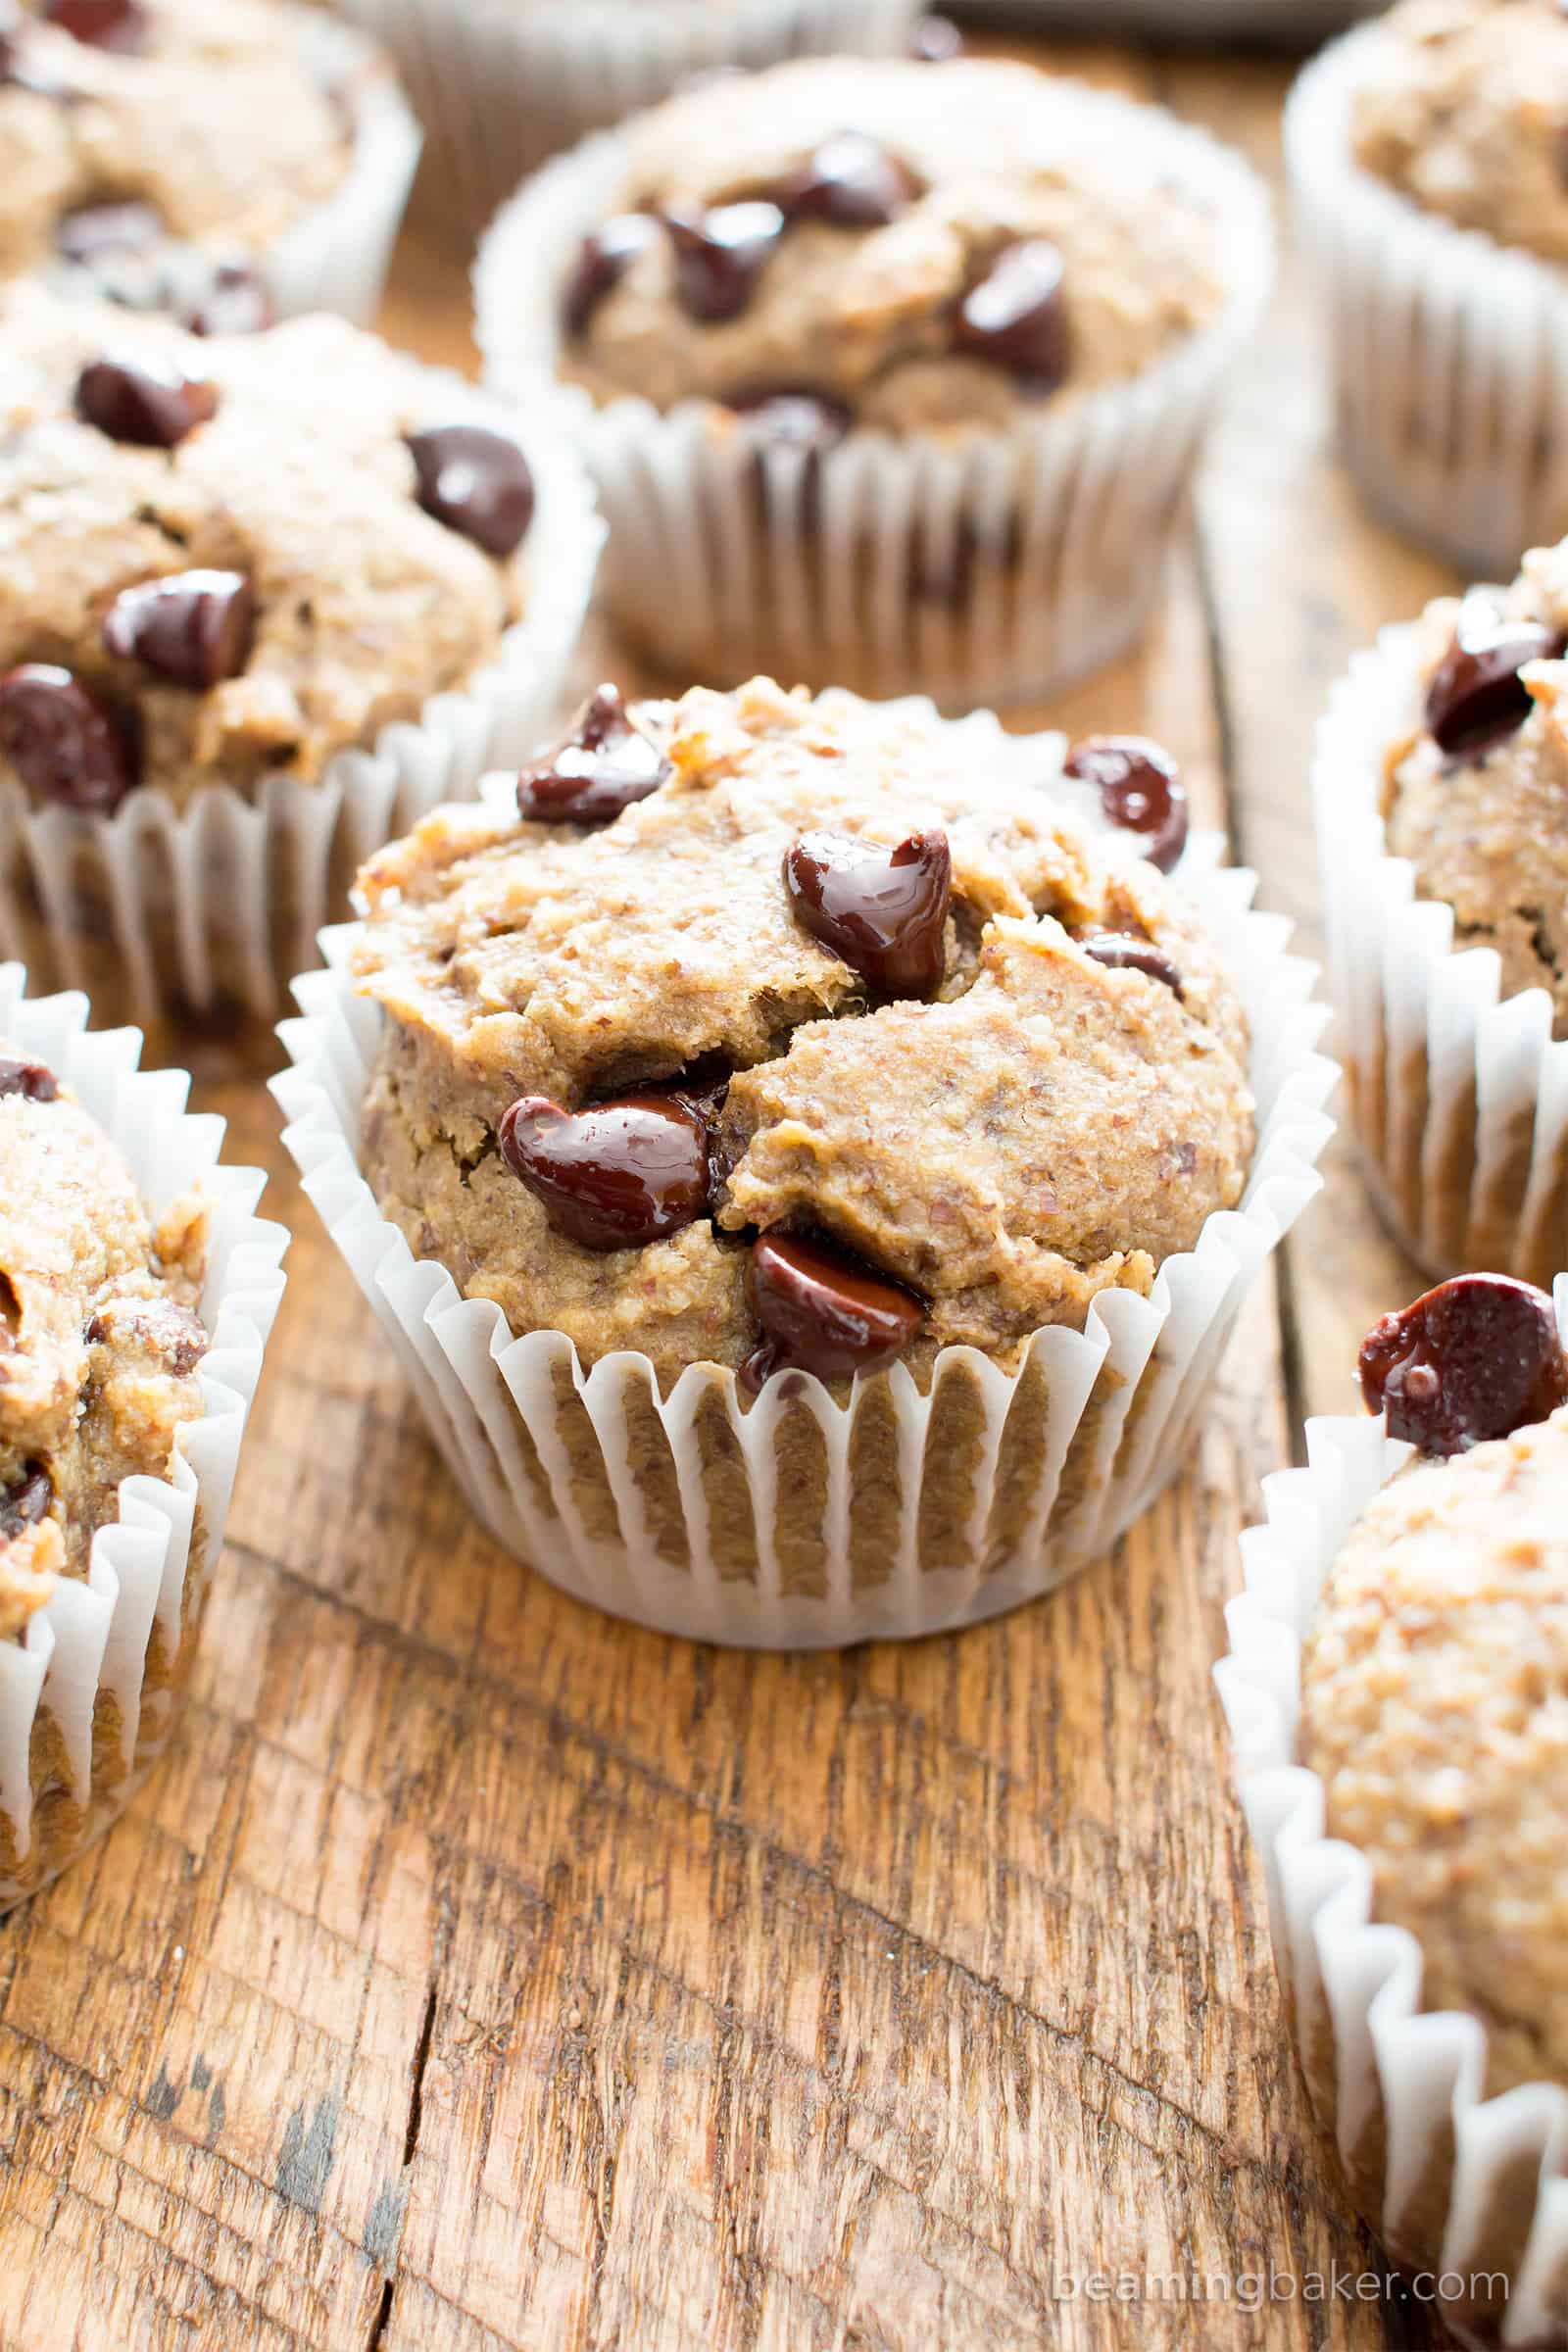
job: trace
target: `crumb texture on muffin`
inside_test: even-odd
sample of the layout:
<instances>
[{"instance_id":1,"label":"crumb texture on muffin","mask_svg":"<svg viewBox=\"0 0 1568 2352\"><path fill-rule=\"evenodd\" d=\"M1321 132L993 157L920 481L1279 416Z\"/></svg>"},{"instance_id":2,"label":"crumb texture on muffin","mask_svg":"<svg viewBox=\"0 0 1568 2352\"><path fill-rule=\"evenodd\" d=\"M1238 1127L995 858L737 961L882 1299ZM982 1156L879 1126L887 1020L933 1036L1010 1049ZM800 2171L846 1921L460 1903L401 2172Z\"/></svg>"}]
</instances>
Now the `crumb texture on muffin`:
<instances>
[{"instance_id":1,"label":"crumb texture on muffin","mask_svg":"<svg viewBox=\"0 0 1568 2352\"><path fill-rule=\"evenodd\" d=\"M364 1167L379 1201L418 1254L442 1260L466 1294L495 1299L514 1330L564 1330L588 1363L620 1347L647 1352L665 1386L692 1361L741 1367L758 1345L748 1275L758 1230L813 1237L852 1254L924 1302L922 1332L903 1357L919 1375L940 1346L964 1341L1007 1364L1045 1324L1081 1326L1095 1294L1115 1285L1147 1293L1164 1256L1193 1246L1207 1215L1240 1200L1254 1142L1245 1014L1205 937L1154 868L1090 835L1054 796L1038 745L1011 760L916 709L868 706L840 691L813 700L759 679L730 697L704 690L636 714L669 762L663 783L595 831L472 808L440 811L368 868L358 982L387 1012L364 1120ZM673 1081L711 1102L715 1182L709 1212L635 1250L585 1249L560 1231L497 1148L498 1129L518 1098L545 1098L568 1113ZM941 835L951 860L951 895L930 986L886 997L801 920L785 877L794 845L825 834L872 858Z\"/></svg>"},{"instance_id":2,"label":"crumb texture on muffin","mask_svg":"<svg viewBox=\"0 0 1568 2352\"><path fill-rule=\"evenodd\" d=\"M1568 130L1568 20L1555 0L1402 0L1384 21L1368 56L1376 61L1353 106L1352 144L1355 160L1366 170L1432 213L1556 263L1568 261L1568 177L1563 141Z\"/></svg>"},{"instance_id":3,"label":"crumb texture on muffin","mask_svg":"<svg viewBox=\"0 0 1568 2352\"><path fill-rule=\"evenodd\" d=\"M1473 2011L1489 2028L1489 2096L1537 2078L1568 2081L1568 1854L1562 1832L1568 1770L1568 1407L1544 1423L1449 1461L1416 1461L1366 1506L1338 1557L1319 1601L1303 1658L1300 1759L1325 1782L1327 1834L1361 1848L1373 1868L1375 1917L1412 1932L1424 1947L1423 2006Z\"/></svg>"},{"instance_id":4,"label":"crumb texture on muffin","mask_svg":"<svg viewBox=\"0 0 1568 2352\"><path fill-rule=\"evenodd\" d=\"M198 1368L209 1340L198 1315L209 1238L207 1209L197 1196L184 1197L153 1222L138 1195L128 1163L92 1117L39 1064L21 1058L0 1040L0 1638L17 1638L59 1575L85 1575L95 1531L118 1515L119 1483L130 1476L166 1477L177 1428L203 1413Z\"/></svg>"},{"instance_id":5,"label":"crumb texture on muffin","mask_svg":"<svg viewBox=\"0 0 1568 2352\"><path fill-rule=\"evenodd\" d=\"M814 397L853 420L896 433L1009 428L1047 400L1131 376L1214 317L1222 303L1215 222L1171 185L1152 147L1133 137L1107 141L1102 124L1074 108L1072 90L1022 66L965 60L943 66L827 59L805 61L668 102L632 130L626 174L607 212L612 224L568 288L563 371L604 401L631 392L665 410L692 396L746 410L781 395Z\"/></svg>"}]
</instances>

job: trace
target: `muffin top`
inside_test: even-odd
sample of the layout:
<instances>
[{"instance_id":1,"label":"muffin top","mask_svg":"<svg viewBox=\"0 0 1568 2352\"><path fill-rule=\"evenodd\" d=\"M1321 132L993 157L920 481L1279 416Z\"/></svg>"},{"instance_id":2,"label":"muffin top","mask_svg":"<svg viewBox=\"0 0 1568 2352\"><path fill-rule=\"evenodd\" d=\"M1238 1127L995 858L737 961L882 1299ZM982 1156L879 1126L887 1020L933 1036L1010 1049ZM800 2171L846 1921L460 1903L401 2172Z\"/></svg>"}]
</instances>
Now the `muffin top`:
<instances>
[{"instance_id":1,"label":"muffin top","mask_svg":"<svg viewBox=\"0 0 1568 2352\"><path fill-rule=\"evenodd\" d=\"M118 1486L129 1475L167 1476L176 1429L204 1411L197 1369L209 1342L198 1315L207 1247L208 1213L196 1195L177 1201L153 1225L122 1153L46 1067L0 1041L0 1639L17 1639L58 1576L86 1574L94 1533L118 1515Z\"/></svg>"},{"instance_id":2,"label":"muffin top","mask_svg":"<svg viewBox=\"0 0 1568 2352\"><path fill-rule=\"evenodd\" d=\"M1135 374L1215 316L1223 303L1214 221L1170 185L1156 140L1108 140L1077 88L1014 64L808 60L675 98L629 127L626 172L564 284L562 370L604 402L631 392L665 410L692 396L749 412L788 395L798 432L802 395L818 403L818 436L857 422L896 433L963 428L1004 430L1051 400Z\"/></svg>"},{"instance_id":3,"label":"muffin top","mask_svg":"<svg viewBox=\"0 0 1568 2352\"><path fill-rule=\"evenodd\" d=\"M900 1357L922 1378L939 1347L961 1341L1011 1366L1030 1333L1053 1322L1081 1327L1095 1295L1113 1286L1148 1292L1162 1258L1193 1246L1207 1214L1240 1200L1254 1141L1245 1013L1193 915L1131 844L1066 814L1058 755L940 722L923 706L871 706L840 691L813 699L759 679L729 697L704 690L630 713L603 688L568 739L522 775L517 806L440 810L366 868L358 984L387 1014L364 1125L364 1166L378 1200L420 1256L440 1258L467 1296L495 1299L515 1331L564 1330L588 1363L619 1348L646 1352L665 1388L695 1361L744 1369L749 1386L787 1366L836 1381ZM1111 759L1102 743L1074 759L1080 781Z\"/></svg>"},{"instance_id":4,"label":"muffin top","mask_svg":"<svg viewBox=\"0 0 1568 2352\"><path fill-rule=\"evenodd\" d=\"M1420 897L1446 902L1455 910L1455 945L1494 947L1501 957L1504 994L1542 986L1553 997L1555 1036L1568 1038L1568 545L1531 552L1511 588L1475 588L1463 600L1438 599L1423 615L1418 640L1420 698L1411 726L1389 747L1385 761L1383 803L1389 852L1413 862Z\"/></svg>"},{"instance_id":5,"label":"muffin top","mask_svg":"<svg viewBox=\"0 0 1568 2352\"><path fill-rule=\"evenodd\" d=\"M1568 261L1568 180L1564 143L1568 128L1568 19L1555 0L1402 0L1381 24L1352 115L1352 149L1358 164L1419 205L1454 222L1556 262Z\"/></svg>"},{"instance_id":6,"label":"muffin top","mask_svg":"<svg viewBox=\"0 0 1568 2352\"><path fill-rule=\"evenodd\" d=\"M88 270L156 245L233 249L265 246L332 193L350 167L353 129L343 104L312 72L304 49L312 13L274 0L0 0L0 278L63 263Z\"/></svg>"},{"instance_id":7,"label":"muffin top","mask_svg":"<svg viewBox=\"0 0 1568 2352\"><path fill-rule=\"evenodd\" d=\"M178 806L218 781L253 796L271 773L314 781L338 750L362 745L486 664L521 608L533 485L514 442L460 420L457 387L336 319L310 318L253 336L194 340L167 322L57 302L24 286L0 299L0 797L16 786L33 802L108 811L138 782L159 786Z\"/></svg>"}]
</instances>

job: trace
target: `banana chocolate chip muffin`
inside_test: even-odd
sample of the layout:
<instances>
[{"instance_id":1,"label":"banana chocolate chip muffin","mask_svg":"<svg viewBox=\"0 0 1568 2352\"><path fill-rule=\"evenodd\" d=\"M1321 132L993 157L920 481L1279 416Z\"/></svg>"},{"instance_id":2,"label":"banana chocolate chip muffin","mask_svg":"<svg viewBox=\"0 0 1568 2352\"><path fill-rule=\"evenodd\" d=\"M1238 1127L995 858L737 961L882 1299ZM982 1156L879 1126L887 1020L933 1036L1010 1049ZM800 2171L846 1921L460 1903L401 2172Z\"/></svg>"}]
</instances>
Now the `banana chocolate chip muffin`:
<instances>
[{"instance_id":1,"label":"banana chocolate chip muffin","mask_svg":"<svg viewBox=\"0 0 1568 2352\"><path fill-rule=\"evenodd\" d=\"M1568 1782L1568 1362L1551 1298L1517 1282L1481 1274L1453 1281L1374 1328L1362 1352L1368 1405L1387 1409L1390 1434L1416 1446L1419 1456L1363 1508L1328 1575L1305 1644L1299 1759L1324 1781L1327 1835L1359 1847L1373 1870L1373 1917L1412 1932L1423 1947L1422 2006L1469 2011L1488 2029L1487 2096L1538 2079L1568 2083L1568 1854L1562 1834Z\"/></svg>"},{"instance_id":2,"label":"banana chocolate chip muffin","mask_svg":"<svg viewBox=\"0 0 1568 2352\"><path fill-rule=\"evenodd\" d=\"M993 739L979 761L928 710L879 709L839 691L813 699L758 679L732 695L694 690L677 705L628 709L604 687L565 740L520 776L515 808L443 809L367 867L355 972L386 1017L363 1123L363 1168L376 1199L420 1257L439 1259L467 1297L495 1300L514 1332L563 1331L587 1366L621 1348L648 1357L663 1393L694 1363L733 1368L754 1393L775 1373L812 1373L834 1386L902 1361L925 1387L941 1349L965 1345L1010 1370L1043 1326L1083 1327L1093 1300L1109 1289L1148 1293L1163 1260L1194 1246L1207 1216L1240 1201L1255 1142L1245 1014L1208 940L1140 846L1173 861L1184 830L1179 783L1153 746L1099 741L1080 747L1066 782ZM1122 821L1091 832L1067 808L1075 795Z\"/></svg>"}]
</instances>

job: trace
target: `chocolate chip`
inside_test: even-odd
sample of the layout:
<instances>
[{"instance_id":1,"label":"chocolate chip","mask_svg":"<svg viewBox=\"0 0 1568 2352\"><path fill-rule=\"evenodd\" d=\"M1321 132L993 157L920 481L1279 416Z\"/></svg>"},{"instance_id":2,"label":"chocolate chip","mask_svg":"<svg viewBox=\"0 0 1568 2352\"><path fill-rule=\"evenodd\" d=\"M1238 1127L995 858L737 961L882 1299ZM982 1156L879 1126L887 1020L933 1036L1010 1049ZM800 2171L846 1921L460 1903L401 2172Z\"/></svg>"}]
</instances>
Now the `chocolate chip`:
<instances>
[{"instance_id":1,"label":"chocolate chip","mask_svg":"<svg viewBox=\"0 0 1568 2352\"><path fill-rule=\"evenodd\" d=\"M46 1469L35 1461L27 1464L21 1478L0 1492L0 1540L15 1541L27 1527L37 1525L48 1515L53 1497L52 1481Z\"/></svg>"},{"instance_id":2,"label":"chocolate chip","mask_svg":"<svg viewBox=\"0 0 1568 2352\"><path fill-rule=\"evenodd\" d=\"M1107 968L1137 970L1170 989L1178 999L1184 999L1185 993L1180 972L1172 961L1149 940L1128 934L1096 933L1082 937L1079 943L1090 957Z\"/></svg>"},{"instance_id":3,"label":"chocolate chip","mask_svg":"<svg viewBox=\"0 0 1568 2352\"><path fill-rule=\"evenodd\" d=\"M44 20L87 45L125 54L138 54L145 46L148 30L147 13L137 0L46 0L41 12Z\"/></svg>"},{"instance_id":4,"label":"chocolate chip","mask_svg":"<svg viewBox=\"0 0 1568 2352\"><path fill-rule=\"evenodd\" d=\"M572 1114L545 1098L527 1097L513 1104L500 1124L500 1148L509 1167L542 1203L552 1227L588 1250L606 1251L646 1246L683 1228L708 1212L710 1190L709 1138L705 1120L675 1097L649 1092L603 1102Z\"/></svg>"},{"instance_id":5,"label":"chocolate chip","mask_svg":"<svg viewBox=\"0 0 1568 2352\"><path fill-rule=\"evenodd\" d=\"M577 715L565 737L518 776L517 800L520 816L533 821L570 823L593 827L609 824L629 807L653 795L671 771L658 747L633 726L619 691L611 683L599 687Z\"/></svg>"},{"instance_id":6,"label":"chocolate chip","mask_svg":"<svg viewBox=\"0 0 1568 2352\"><path fill-rule=\"evenodd\" d=\"M35 1102L52 1102L58 1099L58 1085L54 1075L46 1066L35 1061L0 1055L0 1097L17 1096Z\"/></svg>"},{"instance_id":7,"label":"chocolate chip","mask_svg":"<svg viewBox=\"0 0 1568 2352\"><path fill-rule=\"evenodd\" d=\"M1533 701L1519 674L1528 662L1559 656L1563 641L1540 623L1503 617L1486 592L1474 591L1462 603L1452 641L1431 679L1426 706L1426 725L1442 750L1451 758L1473 758L1506 740L1525 722Z\"/></svg>"},{"instance_id":8,"label":"chocolate chip","mask_svg":"<svg viewBox=\"0 0 1568 2352\"><path fill-rule=\"evenodd\" d=\"M612 217L583 240L576 261L566 278L562 297L563 319L568 337L581 337L599 306L613 289L639 253L661 233L659 222L652 215L633 213Z\"/></svg>"},{"instance_id":9,"label":"chocolate chip","mask_svg":"<svg viewBox=\"0 0 1568 2352\"><path fill-rule=\"evenodd\" d=\"M775 1370L789 1367L828 1380L879 1369L900 1355L923 1327L926 1309L910 1292L880 1278L859 1259L838 1249L785 1235L761 1235L754 1245L747 1279L747 1295L765 1341L742 1372L743 1383L756 1390Z\"/></svg>"},{"instance_id":10,"label":"chocolate chip","mask_svg":"<svg viewBox=\"0 0 1568 2352\"><path fill-rule=\"evenodd\" d=\"M1568 1365L1551 1298L1529 1285L1496 1275L1471 1273L1444 1284L1401 1312L1385 1316L1368 1334L1360 1352L1360 1378L1369 1411L1387 1410L1389 1433L1433 1455L1448 1456L1544 1420L1568 1400Z\"/></svg>"},{"instance_id":11,"label":"chocolate chip","mask_svg":"<svg viewBox=\"0 0 1568 2352\"><path fill-rule=\"evenodd\" d=\"M786 224L781 207L763 200L732 204L705 211L675 210L663 216L673 246L677 291L688 314L700 323L714 324L732 320L744 312Z\"/></svg>"},{"instance_id":12,"label":"chocolate chip","mask_svg":"<svg viewBox=\"0 0 1568 2352\"><path fill-rule=\"evenodd\" d=\"M270 288L256 268L247 263L232 261L217 265L205 289L194 295L187 292L175 311L187 330L200 337L260 333L276 323L276 312Z\"/></svg>"},{"instance_id":13,"label":"chocolate chip","mask_svg":"<svg viewBox=\"0 0 1568 2352\"><path fill-rule=\"evenodd\" d=\"M99 813L112 812L135 783L138 763L136 735L128 717L110 708L69 670L48 664L24 664L0 679L0 753L12 762L33 799Z\"/></svg>"},{"instance_id":14,"label":"chocolate chip","mask_svg":"<svg viewBox=\"0 0 1568 2352\"><path fill-rule=\"evenodd\" d=\"M911 835L895 849L853 838L818 832L801 837L785 855L784 874L794 912L804 928L861 975L874 1002L904 998L930 999L940 987L945 973L945 928L951 893L951 856L946 835L935 830Z\"/></svg>"},{"instance_id":15,"label":"chocolate chip","mask_svg":"<svg viewBox=\"0 0 1568 2352\"><path fill-rule=\"evenodd\" d=\"M416 470L418 503L425 512L498 559L510 558L523 542L534 515L535 494L532 472L520 448L511 438L478 425L460 424L423 430L407 438Z\"/></svg>"},{"instance_id":16,"label":"chocolate chip","mask_svg":"<svg viewBox=\"0 0 1568 2352\"><path fill-rule=\"evenodd\" d=\"M162 240L166 229L162 215L150 204L135 200L100 202L78 208L62 216L55 225L54 240L58 252L71 263L89 268L108 257L145 251Z\"/></svg>"},{"instance_id":17,"label":"chocolate chip","mask_svg":"<svg viewBox=\"0 0 1568 2352\"><path fill-rule=\"evenodd\" d=\"M843 404L813 392L781 390L763 392L736 404L734 414L743 420L744 428L758 445L800 450L809 459L819 458L838 445L854 426L853 412Z\"/></svg>"},{"instance_id":18,"label":"chocolate chip","mask_svg":"<svg viewBox=\"0 0 1568 2352\"><path fill-rule=\"evenodd\" d=\"M87 422L118 442L168 449L178 445L196 426L215 416L219 403L216 385L186 377L172 362L159 367L146 360L102 360L89 363L78 376L75 398L77 413Z\"/></svg>"},{"instance_id":19,"label":"chocolate chip","mask_svg":"<svg viewBox=\"0 0 1568 2352\"><path fill-rule=\"evenodd\" d=\"M119 659L136 661L154 674L177 686L201 692L241 673L250 658L257 604L251 582L242 574L219 570L197 569L138 584L122 592L108 611L102 630L105 647Z\"/></svg>"},{"instance_id":20,"label":"chocolate chip","mask_svg":"<svg viewBox=\"0 0 1568 2352\"><path fill-rule=\"evenodd\" d=\"M1076 744L1065 763L1065 774L1097 788L1103 815L1110 824L1139 835L1141 853L1162 872L1169 873L1181 859L1190 833L1188 797L1175 761L1156 742L1139 736L1097 736Z\"/></svg>"},{"instance_id":21,"label":"chocolate chip","mask_svg":"<svg viewBox=\"0 0 1568 2352\"><path fill-rule=\"evenodd\" d=\"M834 135L816 149L808 160L770 191L788 220L809 219L850 230L889 225L922 193L922 184L908 169L874 137L853 130Z\"/></svg>"},{"instance_id":22,"label":"chocolate chip","mask_svg":"<svg viewBox=\"0 0 1568 2352\"><path fill-rule=\"evenodd\" d=\"M94 1313L83 1334L88 1345L117 1344L157 1359L172 1378L187 1378L205 1355L210 1344L206 1330L194 1314L173 1300L164 1298L112 1300L107 1308Z\"/></svg>"},{"instance_id":23,"label":"chocolate chip","mask_svg":"<svg viewBox=\"0 0 1568 2352\"><path fill-rule=\"evenodd\" d=\"M1064 265L1059 248L1046 239L1030 239L1005 248L985 276L964 296L954 330L956 348L1007 370L1030 392L1040 397L1054 391L1066 377L1071 364L1071 335L1063 282Z\"/></svg>"},{"instance_id":24,"label":"chocolate chip","mask_svg":"<svg viewBox=\"0 0 1568 2352\"><path fill-rule=\"evenodd\" d=\"M964 42L958 27L950 20L939 15L929 15L917 20L910 37L910 54L916 61L936 64L948 62L963 54Z\"/></svg>"}]
</instances>

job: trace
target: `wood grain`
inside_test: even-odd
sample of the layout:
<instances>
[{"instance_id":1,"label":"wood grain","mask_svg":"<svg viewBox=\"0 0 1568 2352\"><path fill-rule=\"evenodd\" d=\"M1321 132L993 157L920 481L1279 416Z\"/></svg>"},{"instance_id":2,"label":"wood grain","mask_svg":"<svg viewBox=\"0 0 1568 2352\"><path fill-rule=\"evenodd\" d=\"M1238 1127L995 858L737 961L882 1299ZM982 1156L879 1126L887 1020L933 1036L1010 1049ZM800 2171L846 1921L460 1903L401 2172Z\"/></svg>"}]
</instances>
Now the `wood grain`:
<instances>
[{"instance_id":1,"label":"wood grain","mask_svg":"<svg viewBox=\"0 0 1568 2352\"><path fill-rule=\"evenodd\" d=\"M1342 1159L1325 1203L1249 1308L1191 1475L1104 1563L1046 1603L959 1638L800 1660L698 1650L600 1619L516 1570L469 1523L284 1159L259 1087L207 1089L295 1232L291 1292L263 1389L190 1714L171 1761L98 1851L0 1932L0 2348L314 2347L330 2352L932 2352L1051 2346L1379 2347L1436 2340L1402 2300L1303 2302L1310 2277L1379 2270L1307 2114L1281 2017L1261 1903L1207 1680L1260 1475L1289 1457L1301 1411L1345 1402L1353 1337L1410 1284ZM1145 654L1028 722L1144 728L1167 740L1265 879L1265 900L1317 928L1304 769L1316 709L1350 647L1426 596L1441 576L1366 523L1335 469L1302 291L1290 279L1219 437L1163 623ZM1073 61L1239 138L1272 173L1283 68L1093 51ZM411 245L387 308L388 333L443 360L466 354L461 276ZM1201 2301L1063 2299L1062 2277L1208 2279ZM1296 2298L1246 2311L1247 2279L1274 2268ZM596 641L582 671L627 665Z\"/></svg>"}]
</instances>

